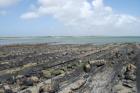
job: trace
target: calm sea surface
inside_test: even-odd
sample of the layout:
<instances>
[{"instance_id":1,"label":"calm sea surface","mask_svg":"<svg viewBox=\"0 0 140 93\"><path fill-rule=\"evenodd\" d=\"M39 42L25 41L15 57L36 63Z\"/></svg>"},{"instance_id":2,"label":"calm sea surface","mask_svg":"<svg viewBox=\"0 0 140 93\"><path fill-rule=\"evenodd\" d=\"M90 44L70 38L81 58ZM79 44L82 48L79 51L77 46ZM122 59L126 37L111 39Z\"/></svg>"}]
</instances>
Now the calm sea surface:
<instances>
[{"instance_id":1,"label":"calm sea surface","mask_svg":"<svg viewBox=\"0 0 140 93\"><path fill-rule=\"evenodd\" d=\"M33 44L46 43L61 44L86 44L90 43L95 44L100 44L115 43L140 43L140 37L103 37L87 36L81 36L77 37L67 36L49 36L47 37L17 37L13 38L7 37L0 37L0 45L4 45L19 44Z\"/></svg>"}]
</instances>

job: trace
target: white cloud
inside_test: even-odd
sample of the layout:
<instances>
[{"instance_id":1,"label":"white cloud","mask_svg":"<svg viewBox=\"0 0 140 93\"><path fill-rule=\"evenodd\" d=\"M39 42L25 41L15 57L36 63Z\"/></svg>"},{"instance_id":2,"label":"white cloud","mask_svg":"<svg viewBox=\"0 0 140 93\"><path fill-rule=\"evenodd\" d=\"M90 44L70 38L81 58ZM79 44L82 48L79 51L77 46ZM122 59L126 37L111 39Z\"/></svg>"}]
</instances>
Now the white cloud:
<instances>
[{"instance_id":1,"label":"white cloud","mask_svg":"<svg viewBox=\"0 0 140 93\"><path fill-rule=\"evenodd\" d=\"M50 15L57 19L58 20L64 23L66 26L85 31L87 31L87 29L93 31L98 30L96 31L109 30L118 30L116 29L123 30L128 30L128 25L130 29L131 28L135 28L138 25L140 25L140 19L130 15L124 14L118 14L114 13L113 9L109 6L104 5L103 0L92 0L92 2L88 2L88 0L38 0L38 6L33 10L21 15L21 18L26 19L38 18L42 16Z\"/></svg>"},{"instance_id":2,"label":"white cloud","mask_svg":"<svg viewBox=\"0 0 140 93\"><path fill-rule=\"evenodd\" d=\"M27 13L21 16L21 18L25 19L38 18L40 16L36 13L34 12L30 12L28 13Z\"/></svg>"},{"instance_id":3,"label":"white cloud","mask_svg":"<svg viewBox=\"0 0 140 93\"><path fill-rule=\"evenodd\" d=\"M15 4L19 2L21 0L0 0L0 8L4 8Z\"/></svg>"}]
</instances>

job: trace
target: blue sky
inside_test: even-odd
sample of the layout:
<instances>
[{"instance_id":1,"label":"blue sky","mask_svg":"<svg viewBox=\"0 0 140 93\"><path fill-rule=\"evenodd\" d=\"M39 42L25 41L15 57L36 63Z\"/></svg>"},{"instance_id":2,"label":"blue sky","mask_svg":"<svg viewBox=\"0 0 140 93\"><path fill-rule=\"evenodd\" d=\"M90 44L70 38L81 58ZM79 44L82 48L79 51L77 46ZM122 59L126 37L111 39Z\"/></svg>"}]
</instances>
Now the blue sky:
<instances>
[{"instance_id":1,"label":"blue sky","mask_svg":"<svg viewBox=\"0 0 140 93\"><path fill-rule=\"evenodd\" d=\"M62 36L75 35L77 36L82 35L94 35L104 36L102 35L109 36L140 36L140 0L0 0L0 36L43 36L58 35Z\"/></svg>"},{"instance_id":2,"label":"blue sky","mask_svg":"<svg viewBox=\"0 0 140 93\"><path fill-rule=\"evenodd\" d=\"M136 16L140 16L140 11L139 13L140 9L140 0L103 0L106 2L104 3L110 6L116 11L120 13L123 13L132 15Z\"/></svg>"}]
</instances>

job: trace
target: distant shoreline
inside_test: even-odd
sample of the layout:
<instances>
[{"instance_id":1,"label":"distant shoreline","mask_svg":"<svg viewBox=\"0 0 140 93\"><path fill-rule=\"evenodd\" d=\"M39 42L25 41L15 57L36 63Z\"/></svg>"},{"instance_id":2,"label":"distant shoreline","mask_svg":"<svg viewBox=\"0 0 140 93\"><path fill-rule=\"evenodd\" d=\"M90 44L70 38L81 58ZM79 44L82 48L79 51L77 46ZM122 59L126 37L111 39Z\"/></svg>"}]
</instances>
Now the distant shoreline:
<instances>
[{"instance_id":1,"label":"distant shoreline","mask_svg":"<svg viewBox=\"0 0 140 93\"><path fill-rule=\"evenodd\" d=\"M0 38L36 38L36 37L40 38L43 37L41 38L45 37L43 38L50 37L116 37L114 38L119 37L117 38L122 37L140 37L140 36L0 36Z\"/></svg>"}]
</instances>

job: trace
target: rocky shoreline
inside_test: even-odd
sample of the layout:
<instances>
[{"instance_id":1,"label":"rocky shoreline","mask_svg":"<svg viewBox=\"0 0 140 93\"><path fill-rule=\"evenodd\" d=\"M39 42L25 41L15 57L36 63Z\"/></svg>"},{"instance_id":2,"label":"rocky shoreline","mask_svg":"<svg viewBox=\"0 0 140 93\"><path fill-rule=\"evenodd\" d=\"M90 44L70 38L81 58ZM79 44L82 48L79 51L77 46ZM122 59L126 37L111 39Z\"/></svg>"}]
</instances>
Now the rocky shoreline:
<instances>
[{"instance_id":1,"label":"rocky shoreline","mask_svg":"<svg viewBox=\"0 0 140 93\"><path fill-rule=\"evenodd\" d=\"M84 45L76 44L66 44L52 45L48 44L20 45L16 45L0 46L0 93L138 93L139 79L139 73L140 49L140 45L135 43L123 43L119 44L114 44L97 45L87 44L82 44Z\"/></svg>"}]
</instances>

